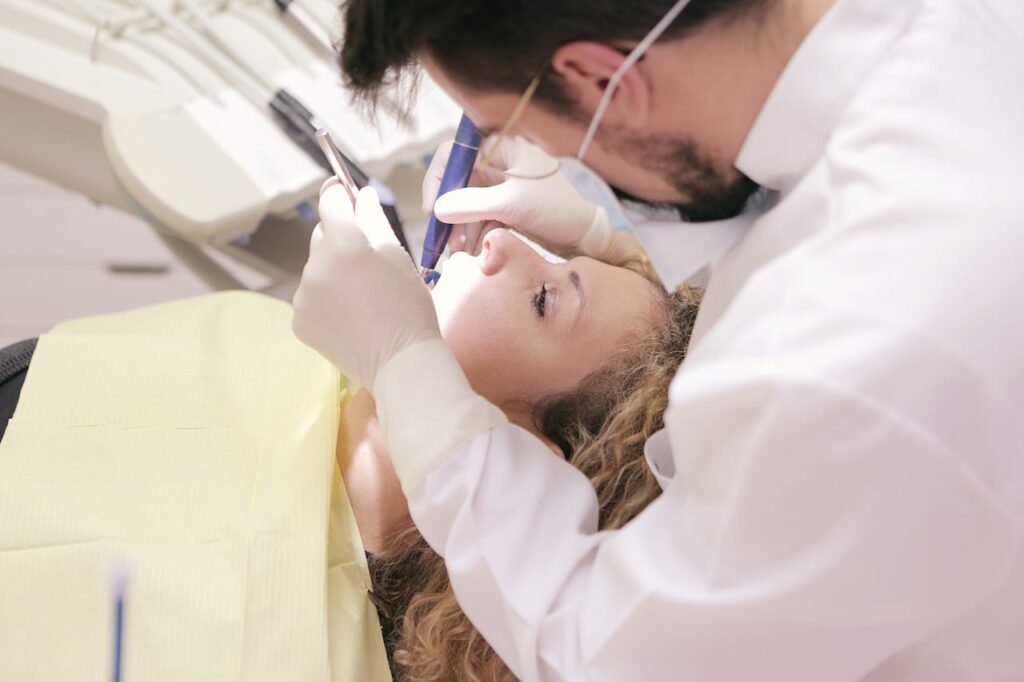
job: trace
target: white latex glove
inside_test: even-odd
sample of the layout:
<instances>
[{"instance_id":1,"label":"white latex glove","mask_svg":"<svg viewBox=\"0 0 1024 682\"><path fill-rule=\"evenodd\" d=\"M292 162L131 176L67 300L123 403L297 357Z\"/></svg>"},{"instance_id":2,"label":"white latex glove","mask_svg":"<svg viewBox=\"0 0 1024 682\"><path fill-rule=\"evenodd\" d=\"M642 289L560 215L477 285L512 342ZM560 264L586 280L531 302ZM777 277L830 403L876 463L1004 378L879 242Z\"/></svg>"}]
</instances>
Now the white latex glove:
<instances>
[{"instance_id":1,"label":"white latex glove","mask_svg":"<svg viewBox=\"0 0 1024 682\"><path fill-rule=\"evenodd\" d=\"M491 164L505 172L478 166L474 171L469 187L436 197L452 146L451 140L440 146L427 172L422 189L425 211L435 210L438 218L455 226L449 241L449 249L478 253L484 233L495 227L504 226L520 231L551 251L567 256L586 255L609 263L620 263L639 254L639 244L631 234L611 230L604 210L586 201L560 172L558 160L524 139L516 137L505 139L491 151ZM490 145L485 143L480 153L480 160Z\"/></svg>"},{"instance_id":2,"label":"white latex glove","mask_svg":"<svg viewBox=\"0 0 1024 682\"><path fill-rule=\"evenodd\" d=\"M310 255L293 302L293 328L297 337L320 352L344 374L371 391L376 400L376 409L395 468L407 495L416 489L426 474L448 454L484 431L506 422L505 414L473 391L453 353L441 337L432 300L417 270L394 236L372 188L360 190L354 212L347 194L336 180L329 180L321 192L320 221L311 238Z\"/></svg>"},{"instance_id":3,"label":"white latex glove","mask_svg":"<svg viewBox=\"0 0 1024 682\"><path fill-rule=\"evenodd\" d=\"M368 186L359 192L354 211L346 192L337 180L329 180L321 191L319 207L321 221L312 234L309 258L293 301L293 329L298 338L318 351L347 376L370 389L380 368L404 348L416 343L441 339L433 304L428 291L411 261L394 235L382 211L376 192Z\"/></svg>"}]
</instances>

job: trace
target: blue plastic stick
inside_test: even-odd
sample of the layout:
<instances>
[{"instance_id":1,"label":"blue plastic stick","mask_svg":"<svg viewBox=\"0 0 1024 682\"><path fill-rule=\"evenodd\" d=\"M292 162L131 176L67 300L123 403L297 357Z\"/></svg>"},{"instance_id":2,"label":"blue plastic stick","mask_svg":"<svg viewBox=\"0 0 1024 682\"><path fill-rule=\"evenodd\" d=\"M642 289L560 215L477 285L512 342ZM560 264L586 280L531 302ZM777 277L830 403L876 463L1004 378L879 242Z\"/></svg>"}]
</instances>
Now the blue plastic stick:
<instances>
[{"instance_id":1,"label":"blue plastic stick","mask_svg":"<svg viewBox=\"0 0 1024 682\"><path fill-rule=\"evenodd\" d=\"M124 605L128 579L128 571L126 565L116 565L114 571L115 621L114 625L113 682L122 682L122 675L123 642L124 620Z\"/></svg>"},{"instance_id":2,"label":"blue plastic stick","mask_svg":"<svg viewBox=\"0 0 1024 682\"><path fill-rule=\"evenodd\" d=\"M463 113L456 135L453 147L446 166L438 193L438 197L456 189L467 187L481 145L481 135L471 120ZM433 271L446 247L453 225L441 221L432 212L427 228L421 261L422 273L426 281L435 281L439 276Z\"/></svg>"}]
</instances>

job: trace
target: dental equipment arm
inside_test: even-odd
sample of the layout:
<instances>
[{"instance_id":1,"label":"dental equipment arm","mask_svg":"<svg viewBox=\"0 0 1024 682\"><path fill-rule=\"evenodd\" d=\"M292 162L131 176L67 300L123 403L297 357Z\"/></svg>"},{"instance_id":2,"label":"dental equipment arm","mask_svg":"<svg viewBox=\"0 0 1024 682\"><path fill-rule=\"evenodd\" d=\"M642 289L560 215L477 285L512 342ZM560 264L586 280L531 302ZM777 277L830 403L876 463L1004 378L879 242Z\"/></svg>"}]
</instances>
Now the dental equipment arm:
<instances>
[{"instance_id":1,"label":"dental equipment arm","mask_svg":"<svg viewBox=\"0 0 1024 682\"><path fill-rule=\"evenodd\" d=\"M550 250L565 256L583 255L614 264L620 264L642 255L643 251L637 239L630 233L612 229L604 209L588 202L567 179L560 169L558 160L521 138L507 138L488 151L496 168L477 168L474 177L482 186L459 189L447 193L440 191L442 174L450 153L450 143L439 147L423 183L424 208L430 208L439 219L456 225L452 240L452 250L476 251L489 222L497 222L523 233Z\"/></svg>"},{"instance_id":2,"label":"dental equipment arm","mask_svg":"<svg viewBox=\"0 0 1024 682\"><path fill-rule=\"evenodd\" d=\"M480 146L481 137L479 132L471 120L463 113L453 143L446 156L444 168L437 191L438 196L442 196L454 190L465 188L469 182ZM448 242L452 229L451 223L440 221L436 214L432 211L427 228L421 260L421 274L426 282L431 285L441 276L434 270Z\"/></svg>"},{"instance_id":3,"label":"dental equipment arm","mask_svg":"<svg viewBox=\"0 0 1024 682\"><path fill-rule=\"evenodd\" d=\"M274 0L274 3L281 14L289 19L291 24L295 26L311 46L321 52L327 57L333 60L337 55L332 41L328 35L310 14L300 5L291 0Z\"/></svg>"},{"instance_id":4,"label":"dental equipment arm","mask_svg":"<svg viewBox=\"0 0 1024 682\"><path fill-rule=\"evenodd\" d=\"M332 130L349 158L370 178L384 179L400 164L417 163L453 132L459 109L426 79L411 113L412 124L404 128L382 116L380 135L349 106L343 92L337 89L337 65L308 51L300 35L286 25L272 3L191 3L173 11L182 32L135 1L61 0L0 0L0 13L12 20L0 22L0 93L5 134L0 136L0 160L102 203L141 216L167 233L217 248L254 231L269 218L292 220L295 209L314 196L325 178L325 165L306 116L279 98L274 110L287 112L299 126L282 129L266 109L277 91L292 93L322 125ZM234 56L224 51L190 12L191 5L201 7ZM318 0L301 3L324 27L337 6ZM216 278L213 287L241 286L235 278L224 279L211 266L197 266L190 256L189 264ZM266 262L266 275L276 280L284 275L274 262ZM384 205L392 202L376 184ZM296 138L313 142L297 149ZM393 205L384 210L397 218ZM354 167L356 184L364 184Z\"/></svg>"},{"instance_id":5,"label":"dental equipment arm","mask_svg":"<svg viewBox=\"0 0 1024 682\"><path fill-rule=\"evenodd\" d=\"M221 68L233 73L237 83L249 85L245 90L256 107L268 106L279 124L291 140L315 162L328 170L334 169L325 165L316 132L322 123L303 103L284 87L279 87L267 77L259 73L229 42L226 36L221 34L203 8L194 0L182 0L183 7L191 14L209 45L205 45L199 36L192 34L187 26L151 0L137 0L174 29L177 34L208 53L213 52L210 58L221 64ZM393 201L390 197L384 204L384 210L392 229L404 248L409 251L402 222ZM390 191L380 181L372 180L335 146L335 153L344 159L344 167L353 169L353 174L358 174L357 188L373 183L390 196ZM295 6L289 1L279 8L306 23L311 31L316 26L315 21L300 7ZM331 50L330 40L324 35L317 39L326 42L326 49Z\"/></svg>"}]
</instances>

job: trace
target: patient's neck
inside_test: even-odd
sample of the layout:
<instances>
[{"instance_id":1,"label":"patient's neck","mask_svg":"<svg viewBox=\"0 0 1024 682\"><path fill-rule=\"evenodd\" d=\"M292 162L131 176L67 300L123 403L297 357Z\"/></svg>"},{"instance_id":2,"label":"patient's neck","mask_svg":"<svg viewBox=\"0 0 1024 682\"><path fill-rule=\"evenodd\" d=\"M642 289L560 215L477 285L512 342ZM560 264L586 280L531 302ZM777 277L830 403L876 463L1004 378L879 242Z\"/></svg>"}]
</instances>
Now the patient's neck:
<instances>
[{"instance_id":1,"label":"patient's neck","mask_svg":"<svg viewBox=\"0 0 1024 682\"><path fill-rule=\"evenodd\" d=\"M362 390L346 402L341 412L336 455L364 547L369 553L379 553L390 535L410 522L407 503L392 465L376 414L374 401L367 391Z\"/></svg>"}]
</instances>

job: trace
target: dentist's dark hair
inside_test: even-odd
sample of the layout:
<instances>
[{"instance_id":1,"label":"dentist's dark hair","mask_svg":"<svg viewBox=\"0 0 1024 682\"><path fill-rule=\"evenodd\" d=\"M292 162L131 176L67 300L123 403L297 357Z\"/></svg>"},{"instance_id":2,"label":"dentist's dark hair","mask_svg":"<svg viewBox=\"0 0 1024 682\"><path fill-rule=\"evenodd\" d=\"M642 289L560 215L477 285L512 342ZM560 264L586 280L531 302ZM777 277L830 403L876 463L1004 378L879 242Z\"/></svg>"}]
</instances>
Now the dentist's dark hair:
<instances>
[{"instance_id":1,"label":"dentist's dark hair","mask_svg":"<svg viewBox=\"0 0 1024 682\"><path fill-rule=\"evenodd\" d=\"M476 92L521 92L539 72L545 72L536 96L538 102L554 110L571 111L575 104L557 73L545 68L558 47L577 40L632 44L640 41L674 5L673 0L501 0L346 0L342 7L345 33L341 46L340 65L347 86L364 101L374 103L380 90L401 81L402 77L423 53L430 56L452 80ZM773 0L692 0L659 40L673 40L713 22L723 22L749 16L752 11L767 5Z\"/></svg>"}]
</instances>

